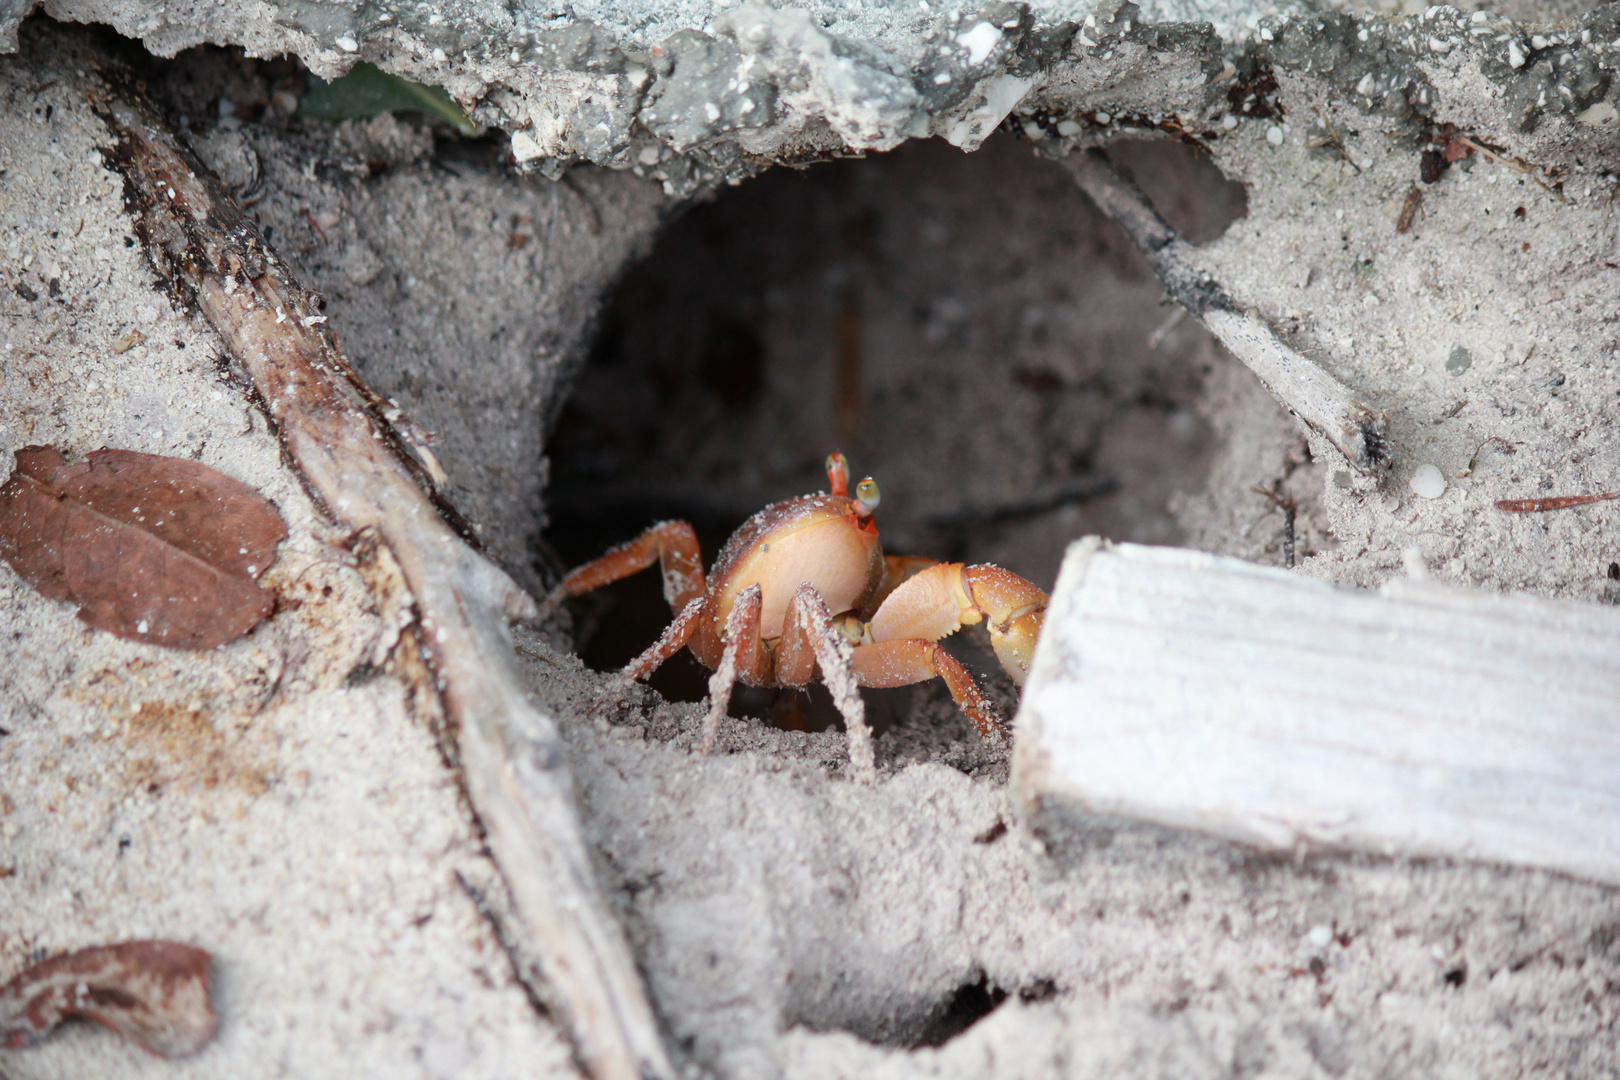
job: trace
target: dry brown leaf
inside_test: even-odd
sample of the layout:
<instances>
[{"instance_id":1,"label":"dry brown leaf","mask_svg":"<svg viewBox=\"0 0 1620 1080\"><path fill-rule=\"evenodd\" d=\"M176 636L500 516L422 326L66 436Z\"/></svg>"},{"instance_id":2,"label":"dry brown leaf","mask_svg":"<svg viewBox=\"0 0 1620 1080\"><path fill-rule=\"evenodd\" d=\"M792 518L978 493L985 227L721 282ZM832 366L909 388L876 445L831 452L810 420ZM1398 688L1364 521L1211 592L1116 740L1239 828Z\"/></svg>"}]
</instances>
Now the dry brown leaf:
<instances>
[{"instance_id":1,"label":"dry brown leaf","mask_svg":"<svg viewBox=\"0 0 1620 1080\"><path fill-rule=\"evenodd\" d=\"M78 603L80 618L90 625L132 640L207 651L242 635L270 613L274 595L255 583L288 530L273 504L246 485L194 461L104 448L71 465L55 447L29 446L16 451L17 468L0 489L0 556L46 597Z\"/></svg>"},{"instance_id":2,"label":"dry brown leaf","mask_svg":"<svg viewBox=\"0 0 1620 1080\"><path fill-rule=\"evenodd\" d=\"M176 1059L196 1053L213 1038L219 1021L211 1001L211 958L209 952L172 941L142 940L88 948L53 958L30 968L0 989L0 1047L21 1048L40 1042L63 1020L78 1017L94 1021L121 1033L157 1055Z\"/></svg>"}]
</instances>

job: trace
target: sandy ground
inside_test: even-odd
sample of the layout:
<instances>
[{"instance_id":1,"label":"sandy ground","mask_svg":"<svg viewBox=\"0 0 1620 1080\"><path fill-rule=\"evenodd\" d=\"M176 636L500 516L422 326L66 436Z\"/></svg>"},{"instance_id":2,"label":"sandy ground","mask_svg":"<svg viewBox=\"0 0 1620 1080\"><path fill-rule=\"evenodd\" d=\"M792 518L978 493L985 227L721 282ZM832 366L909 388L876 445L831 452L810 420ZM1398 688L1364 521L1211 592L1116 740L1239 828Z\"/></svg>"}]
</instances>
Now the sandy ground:
<instances>
[{"instance_id":1,"label":"sandy ground","mask_svg":"<svg viewBox=\"0 0 1620 1080\"><path fill-rule=\"evenodd\" d=\"M1417 228L1398 236L1395 219L1418 170L1412 144L1354 116L1326 113L1359 164L1320 142L1327 129L1290 126L1279 146L1250 121L1211 145L1217 165L1247 184L1246 206L1175 147L1122 144L1116 155L1204 248L1205 266L1390 415L1400 465L1381 487L1354 477L1189 321L1168 325L1156 283L1057 171L1008 139L966 159L925 145L807 176L766 177L678 222L621 290L554 444L558 523L614 541L635 531L620 503L689 516L719 533L728 509L814 487L821 448L837 440L884 484L882 523L900 551L999 561L1040 581L1079 532L1180 543L1281 564L1283 518L1255 485L1294 498L1300 571L1357 586L1387 581L1413 544L1442 581L1609 602L1617 536L1604 509L1522 519L1494 509L1493 500L1614 486L1614 345L1607 179L1576 174L1559 201L1522 172L1476 160L1426 187ZM729 1075L1470 1075L1599 1074L1612 1054L1615 891L1528 872L1317 856L1271 859L1105 822L1044 852L1009 823L1003 756L981 745L940 692L916 689L878 748L890 780L875 791L820 786L837 744L739 719L727 763L691 763L694 708L553 704L594 719L580 760L614 762L587 790L603 846L632 894L659 1001L677 1032ZM930 528L928 512L1026 498L1053 477L1093 471L1119 481L1111 495L965 528ZM837 375L849 349L844 280L871 282L858 293L863 425L841 432ZM583 612L598 636L655 590ZM1406 482L1423 462L1442 468L1447 492L1424 500ZM943 1046L899 1055L880 1046L927 1046L997 1002L989 1017ZM1532 944L1532 925L1579 948ZM588 646L593 660L646 642ZM1553 1015L1588 1019L1554 1037ZM764 239L756 230L770 219L794 223ZM1305 83L1291 108L1312 116Z\"/></svg>"},{"instance_id":2,"label":"sandy ground","mask_svg":"<svg viewBox=\"0 0 1620 1080\"><path fill-rule=\"evenodd\" d=\"M27 52L1 61L0 250L5 254L0 414L6 448L50 442L78 454L106 445L193 458L257 487L277 504L293 532L265 579L288 609L244 639L204 657L144 647L84 629L68 605L45 602L7 568L0 569L0 650L0 964L8 977L36 956L115 939L163 935L203 944L219 958L221 1035L203 1056L184 1063L161 1062L84 1026L33 1052L0 1052L0 1076L523 1076L567 1067L568 1048L535 1013L473 898L499 885L431 732L412 717L402 684L382 671L399 623L376 606L340 536L319 519L258 411L221 363L211 330L177 313L158 289L121 206L121 184L98 154L108 141L74 77L75 57ZM308 225L301 210L344 216L328 236L358 235L336 192L361 195L359 184L327 186L328 202L293 201L285 180L260 204L282 238ZM388 120L343 136L301 164L342 178L356 146L432 147ZM393 204L400 227L432 218L449 248L460 224L418 191ZM378 236L374 260L409 255ZM113 346L134 329L146 340L122 353ZM471 279L466 294L439 289L447 305L478 293ZM443 455L458 475L465 466L453 443ZM495 208L477 214L487 234ZM506 251L505 229L490 244Z\"/></svg>"},{"instance_id":3,"label":"sandy ground","mask_svg":"<svg viewBox=\"0 0 1620 1080\"><path fill-rule=\"evenodd\" d=\"M557 183L511 174L492 145L449 143L411 119L302 126L265 104L287 71L212 56L189 58L153 85L191 118L199 152L250 199L277 245L317 289L360 369L437 437L453 495L506 566L532 579L667 512L694 517L713 543L761 502L821 486L815 466L836 441L884 486L884 530L895 550L997 561L1049 583L1065 542L1089 530L1281 563L1281 515L1251 487L1275 485L1297 501L1300 571L1353 585L1386 580L1413 543L1442 580L1611 603L1620 543L1606 505L1527 518L1494 511L1491 500L1615 488L1617 229L1605 167L1561 158L1562 200L1516 169L1470 158L1424 189L1416 228L1397 236L1394 221L1419 168L1410 134L1328 104L1310 79L1284 79L1289 127L1245 119L1206 143L1236 193L1185 151L1135 146L1120 157L1196 238L1227 287L1389 412L1400 465L1381 488L1349 475L1188 320L1171 323L1147 270L1051 165L1005 134L970 158L935 144L751 181L674 220L589 334L597 300L676 210L650 181L581 169ZM694 1076L1597 1076L1620 1055L1620 901L1615 891L1532 871L1304 853L1285 859L1106 821L1044 845L1018 827L1006 785L1007 746L983 742L935 688L878 694L880 784L848 784L843 735L770 727L771 699L743 700L712 759L692 755L699 707L642 690L613 701L556 627L520 638L539 698L567 731L590 833L677 1052ZM24 53L0 60L0 445L112 446L197 457L274 498L294 530L268 580L298 605L217 654L184 657L95 635L0 568L0 975L43 953L142 934L183 937L220 957L222 1037L196 1060L170 1065L81 1026L30 1052L0 1052L0 1076L529 1076L571 1073L565 1044L519 989L473 898L497 886L449 771L384 662L393 613L376 611L341 537L320 521L204 327L175 312L150 279L67 53L24 31ZM589 659L645 643L633 596L574 609ZM1113 493L1004 516L1076 474L1113 480ZM555 532L539 546L546 424L557 414ZM1013 693L971 639L962 647L1006 713ZM1447 475L1443 497L1421 500L1405 483L1423 461ZM1319 103L1357 165L1318 139ZM567 411L557 394L592 350Z\"/></svg>"}]
</instances>

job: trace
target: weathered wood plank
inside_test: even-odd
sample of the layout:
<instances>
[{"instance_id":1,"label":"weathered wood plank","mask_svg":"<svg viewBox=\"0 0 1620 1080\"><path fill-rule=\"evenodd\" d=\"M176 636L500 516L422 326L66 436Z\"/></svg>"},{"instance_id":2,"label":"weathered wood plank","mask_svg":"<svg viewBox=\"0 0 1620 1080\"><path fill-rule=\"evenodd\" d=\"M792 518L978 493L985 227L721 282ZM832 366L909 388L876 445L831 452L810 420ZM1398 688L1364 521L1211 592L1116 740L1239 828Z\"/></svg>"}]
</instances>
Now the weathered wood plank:
<instances>
[{"instance_id":1,"label":"weathered wood plank","mask_svg":"<svg viewBox=\"0 0 1620 1080\"><path fill-rule=\"evenodd\" d=\"M1620 611L1595 605L1479 593L1415 581L1394 582L1378 592L1337 588L1287 572L1193 551L1106 544L1090 537L1072 546L1059 579L1017 722L1014 779L1026 813L1051 825L1066 810L1138 818L1275 849L1309 843L1395 854L1448 856L1538 866L1607 881L1620 881Z\"/></svg>"}]
</instances>

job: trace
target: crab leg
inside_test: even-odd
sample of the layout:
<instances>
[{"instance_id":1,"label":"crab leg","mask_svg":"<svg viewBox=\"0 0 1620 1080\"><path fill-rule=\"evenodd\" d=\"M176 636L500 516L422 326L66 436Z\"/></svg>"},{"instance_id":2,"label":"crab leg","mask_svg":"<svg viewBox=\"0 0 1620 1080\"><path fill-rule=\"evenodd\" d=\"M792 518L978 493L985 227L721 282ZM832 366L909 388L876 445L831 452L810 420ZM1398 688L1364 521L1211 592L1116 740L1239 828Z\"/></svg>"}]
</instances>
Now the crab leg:
<instances>
[{"instance_id":1,"label":"crab leg","mask_svg":"<svg viewBox=\"0 0 1620 1080\"><path fill-rule=\"evenodd\" d=\"M1002 730L999 720L965 668L936 643L924 638L890 640L857 646L853 652L852 664L854 672L862 685L883 688L906 686L939 677L944 681L956 703L985 737Z\"/></svg>"},{"instance_id":2,"label":"crab leg","mask_svg":"<svg viewBox=\"0 0 1620 1080\"><path fill-rule=\"evenodd\" d=\"M726 621L723 637L724 646L720 662L709 679L710 709L704 721L699 753L706 755L712 751L721 719L725 716L733 686L740 676L752 683L761 682L768 671L769 660L759 636L762 596L760 585L754 584L739 593Z\"/></svg>"},{"instance_id":3,"label":"crab leg","mask_svg":"<svg viewBox=\"0 0 1620 1080\"><path fill-rule=\"evenodd\" d=\"M823 679L844 719L849 736L851 769L857 778L866 781L876 775L870 729L864 719L864 705L858 690L859 681L853 668L850 644L833 626L832 617L823 597L813 584L807 582L800 585L789 605L781 638L777 648L775 676L778 685L802 687L810 681L819 662Z\"/></svg>"},{"instance_id":4,"label":"crab leg","mask_svg":"<svg viewBox=\"0 0 1620 1080\"><path fill-rule=\"evenodd\" d=\"M672 656L689 643L703 613L705 598L700 595L688 603L655 643L631 661L615 678L619 681L626 684L646 677Z\"/></svg>"},{"instance_id":5,"label":"crab leg","mask_svg":"<svg viewBox=\"0 0 1620 1080\"><path fill-rule=\"evenodd\" d=\"M704 597L705 579L698 540L691 525L683 521L666 521L651 527L636 538L575 569L550 593L542 604L538 620L543 620L565 597L576 597L622 579L649 567L657 560L661 565L665 597L674 612L680 612L694 600Z\"/></svg>"}]
</instances>

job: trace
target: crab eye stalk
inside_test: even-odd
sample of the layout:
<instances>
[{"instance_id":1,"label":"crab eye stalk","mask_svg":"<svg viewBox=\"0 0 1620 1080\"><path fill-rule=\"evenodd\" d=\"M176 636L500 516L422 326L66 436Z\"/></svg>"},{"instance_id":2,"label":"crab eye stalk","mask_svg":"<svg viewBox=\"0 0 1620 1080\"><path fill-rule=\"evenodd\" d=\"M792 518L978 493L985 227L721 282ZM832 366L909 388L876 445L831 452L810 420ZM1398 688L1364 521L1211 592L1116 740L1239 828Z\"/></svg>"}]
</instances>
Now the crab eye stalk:
<instances>
[{"instance_id":1,"label":"crab eye stalk","mask_svg":"<svg viewBox=\"0 0 1620 1080\"><path fill-rule=\"evenodd\" d=\"M830 493L835 496L846 496L848 492L848 484L849 470L847 458L840 452L836 451L828 455L826 462L826 467L830 488Z\"/></svg>"},{"instance_id":2,"label":"crab eye stalk","mask_svg":"<svg viewBox=\"0 0 1620 1080\"><path fill-rule=\"evenodd\" d=\"M867 477L856 486L856 498L857 508L861 516L870 516L880 502L881 496L878 485L874 479Z\"/></svg>"}]
</instances>

